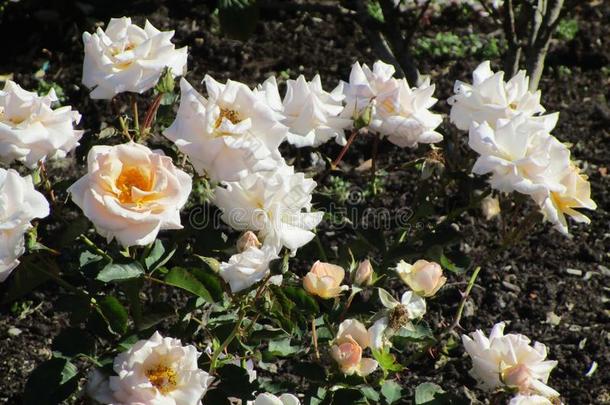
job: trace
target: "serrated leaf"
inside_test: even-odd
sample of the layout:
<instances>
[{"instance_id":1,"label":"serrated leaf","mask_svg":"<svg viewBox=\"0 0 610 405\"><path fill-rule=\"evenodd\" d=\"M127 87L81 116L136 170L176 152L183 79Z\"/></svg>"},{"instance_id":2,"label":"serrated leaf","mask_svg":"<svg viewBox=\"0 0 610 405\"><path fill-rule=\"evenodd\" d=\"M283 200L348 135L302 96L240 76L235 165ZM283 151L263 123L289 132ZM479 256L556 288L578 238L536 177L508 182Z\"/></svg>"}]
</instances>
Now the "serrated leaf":
<instances>
[{"instance_id":1,"label":"serrated leaf","mask_svg":"<svg viewBox=\"0 0 610 405\"><path fill-rule=\"evenodd\" d=\"M287 286L282 288L284 293L290 300L294 302L299 310L305 311L310 314L318 314L320 310L317 302L303 289L299 287Z\"/></svg>"},{"instance_id":2,"label":"serrated leaf","mask_svg":"<svg viewBox=\"0 0 610 405\"><path fill-rule=\"evenodd\" d=\"M394 381L388 380L383 384L381 388L381 392L387 403L391 404L397 401L401 398L402 394L402 389L400 385Z\"/></svg>"},{"instance_id":3,"label":"serrated leaf","mask_svg":"<svg viewBox=\"0 0 610 405\"><path fill-rule=\"evenodd\" d=\"M416 387L415 392L415 404L418 405L429 404L433 404L437 395L445 393L441 387L433 383L427 382L421 384Z\"/></svg>"},{"instance_id":4,"label":"serrated leaf","mask_svg":"<svg viewBox=\"0 0 610 405\"><path fill-rule=\"evenodd\" d=\"M119 282L140 277L144 272L144 270L140 263L134 261L129 263L111 263L104 267L97 276L96 279L105 283L114 282Z\"/></svg>"},{"instance_id":5,"label":"serrated leaf","mask_svg":"<svg viewBox=\"0 0 610 405\"><path fill-rule=\"evenodd\" d=\"M284 338L286 339L273 340L269 342L268 350L271 355L279 357L286 357L292 354L296 353L300 351L299 347L290 345L290 338Z\"/></svg>"},{"instance_id":6,"label":"serrated leaf","mask_svg":"<svg viewBox=\"0 0 610 405\"><path fill-rule=\"evenodd\" d=\"M59 358L53 358L42 363L31 373L26 384L22 401L23 405L52 405L61 403L75 391L78 386L77 375L78 370L74 365L65 359Z\"/></svg>"},{"instance_id":7,"label":"serrated leaf","mask_svg":"<svg viewBox=\"0 0 610 405\"><path fill-rule=\"evenodd\" d=\"M180 267L173 267L165 277L164 281L171 285L185 290L193 294L202 298L212 304L214 301L210 293L206 288L195 276L185 269Z\"/></svg>"},{"instance_id":8,"label":"serrated leaf","mask_svg":"<svg viewBox=\"0 0 610 405\"><path fill-rule=\"evenodd\" d=\"M123 334L127 331L128 317L128 313L126 309L115 296L107 295L102 298L98 303L101 314L110 327L112 331L118 334Z\"/></svg>"}]
</instances>

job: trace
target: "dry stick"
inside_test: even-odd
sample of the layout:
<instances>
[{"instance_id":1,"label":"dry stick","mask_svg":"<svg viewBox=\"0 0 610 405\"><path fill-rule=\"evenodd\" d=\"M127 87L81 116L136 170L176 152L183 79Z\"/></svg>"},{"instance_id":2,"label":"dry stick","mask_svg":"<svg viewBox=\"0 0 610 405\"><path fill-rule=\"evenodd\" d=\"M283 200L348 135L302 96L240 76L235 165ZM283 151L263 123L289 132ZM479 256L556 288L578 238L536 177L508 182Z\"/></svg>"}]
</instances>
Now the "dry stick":
<instances>
[{"instance_id":1,"label":"dry stick","mask_svg":"<svg viewBox=\"0 0 610 405\"><path fill-rule=\"evenodd\" d=\"M378 154L378 148L380 140L380 138L379 134L375 134L374 137L372 153L371 164L371 178L373 190L373 195L377 195L376 182L376 161Z\"/></svg>"},{"instance_id":2,"label":"dry stick","mask_svg":"<svg viewBox=\"0 0 610 405\"><path fill-rule=\"evenodd\" d=\"M314 346L316 360L319 362L320 360L320 355L318 347L318 342L317 331L315 323L315 318L312 318L311 322L312 334L312 338Z\"/></svg>"},{"instance_id":3,"label":"dry stick","mask_svg":"<svg viewBox=\"0 0 610 405\"><path fill-rule=\"evenodd\" d=\"M142 135L145 135L152 124L155 115L160 105L162 97L162 93L158 93L153 102L149 108L145 117L145 120L141 130Z\"/></svg>"},{"instance_id":4,"label":"dry stick","mask_svg":"<svg viewBox=\"0 0 610 405\"><path fill-rule=\"evenodd\" d=\"M134 118L134 125L137 136L138 135L140 134L139 120L138 107L137 101L134 95L135 94L130 94L131 101L132 111Z\"/></svg>"}]
</instances>

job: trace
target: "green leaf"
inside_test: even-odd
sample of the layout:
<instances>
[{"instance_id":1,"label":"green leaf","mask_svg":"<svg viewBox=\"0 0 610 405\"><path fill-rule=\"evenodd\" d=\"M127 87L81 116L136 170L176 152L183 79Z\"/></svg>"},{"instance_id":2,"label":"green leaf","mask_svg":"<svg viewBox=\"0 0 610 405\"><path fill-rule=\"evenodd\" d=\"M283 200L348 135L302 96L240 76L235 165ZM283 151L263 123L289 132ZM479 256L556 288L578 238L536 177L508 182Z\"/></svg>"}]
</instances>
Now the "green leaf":
<instances>
[{"instance_id":1,"label":"green leaf","mask_svg":"<svg viewBox=\"0 0 610 405\"><path fill-rule=\"evenodd\" d=\"M156 262L158 262L163 256L165 252L165 249L162 242L159 240L155 240L153 246L148 255L144 260L146 268L149 270L153 270L152 268Z\"/></svg>"},{"instance_id":2,"label":"green leaf","mask_svg":"<svg viewBox=\"0 0 610 405\"><path fill-rule=\"evenodd\" d=\"M381 388L381 392L387 403L391 404L397 401L401 398L402 394L402 389L399 384L392 380L388 380L383 384Z\"/></svg>"},{"instance_id":3,"label":"green leaf","mask_svg":"<svg viewBox=\"0 0 610 405\"><path fill-rule=\"evenodd\" d=\"M121 335L127 331L128 317L128 313L125 307L114 296L108 295L102 298L99 302L99 308L104 319L114 332Z\"/></svg>"},{"instance_id":4,"label":"green leaf","mask_svg":"<svg viewBox=\"0 0 610 405\"><path fill-rule=\"evenodd\" d=\"M23 405L53 405L61 403L73 393L78 388L77 368L71 363L65 359L59 358L53 358L39 365L32 373L29 377L25 387L23 398Z\"/></svg>"},{"instance_id":5,"label":"green leaf","mask_svg":"<svg viewBox=\"0 0 610 405\"><path fill-rule=\"evenodd\" d=\"M219 0L218 6L220 27L223 33L233 39L244 41L254 32L259 18L259 8L256 0Z\"/></svg>"},{"instance_id":6,"label":"green leaf","mask_svg":"<svg viewBox=\"0 0 610 405\"><path fill-rule=\"evenodd\" d=\"M213 303L214 301L210 293L198 279L185 269L180 267L173 267L165 277L164 281L171 285L185 290L204 299L209 303Z\"/></svg>"},{"instance_id":7,"label":"green leaf","mask_svg":"<svg viewBox=\"0 0 610 405\"><path fill-rule=\"evenodd\" d=\"M215 273L209 270L202 269L196 268L192 268L190 271L204 286L208 291L213 298L214 302L218 302L222 301L224 292L222 279Z\"/></svg>"},{"instance_id":8,"label":"green leaf","mask_svg":"<svg viewBox=\"0 0 610 405\"><path fill-rule=\"evenodd\" d=\"M287 286L283 287L283 291L287 298L288 298L295 303L297 308L301 311L305 311L310 314L318 314L320 310L319 306L315 299L308 294L305 290L299 287Z\"/></svg>"},{"instance_id":9,"label":"green leaf","mask_svg":"<svg viewBox=\"0 0 610 405\"><path fill-rule=\"evenodd\" d=\"M144 273L144 269L140 263L134 261L133 262L121 264L117 263L111 263L104 267L97 276L96 279L105 283L114 282L119 282L140 277Z\"/></svg>"},{"instance_id":10,"label":"green leaf","mask_svg":"<svg viewBox=\"0 0 610 405\"><path fill-rule=\"evenodd\" d=\"M386 378L389 372L397 372L403 369L402 365L396 362L396 358L391 354L387 348L382 349L384 350L372 350L373 357L377 360Z\"/></svg>"},{"instance_id":11,"label":"green leaf","mask_svg":"<svg viewBox=\"0 0 610 405\"><path fill-rule=\"evenodd\" d=\"M290 345L290 338L284 338L286 339L273 340L269 342L268 352L272 355L278 357L286 357L292 354L296 353L300 351L299 347Z\"/></svg>"},{"instance_id":12,"label":"green leaf","mask_svg":"<svg viewBox=\"0 0 610 405\"><path fill-rule=\"evenodd\" d=\"M365 397L366 398L372 401L374 401L374 403L379 403L380 398L380 394L371 387L367 386L365 386L360 388L360 390Z\"/></svg>"},{"instance_id":13,"label":"green leaf","mask_svg":"<svg viewBox=\"0 0 610 405\"><path fill-rule=\"evenodd\" d=\"M443 394L444 390L436 384L428 382L420 384L416 387L415 394L415 405L432 404L436 402L435 400L438 394Z\"/></svg>"},{"instance_id":14,"label":"green leaf","mask_svg":"<svg viewBox=\"0 0 610 405\"><path fill-rule=\"evenodd\" d=\"M83 354L88 355L93 353L95 346L95 340L87 331L75 328L68 328L62 331L61 331L59 335L54 338L52 345L52 350L64 357L72 357L78 354Z\"/></svg>"}]
</instances>

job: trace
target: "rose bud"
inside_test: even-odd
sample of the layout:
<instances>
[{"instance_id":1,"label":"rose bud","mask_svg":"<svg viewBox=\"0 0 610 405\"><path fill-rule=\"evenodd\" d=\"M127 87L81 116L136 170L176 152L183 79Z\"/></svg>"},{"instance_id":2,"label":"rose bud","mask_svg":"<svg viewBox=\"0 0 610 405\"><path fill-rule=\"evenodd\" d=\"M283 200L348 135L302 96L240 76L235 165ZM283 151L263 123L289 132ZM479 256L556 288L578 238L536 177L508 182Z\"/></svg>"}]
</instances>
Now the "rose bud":
<instances>
[{"instance_id":1,"label":"rose bud","mask_svg":"<svg viewBox=\"0 0 610 405\"><path fill-rule=\"evenodd\" d=\"M437 263L424 260L419 260L412 265L402 261L399 262L397 266L397 272L402 280L416 293L424 297L431 297L444 285L447 279L443 275L442 267Z\"/></svg>"},{"instance_id":2,"label":"rose bud","mask_svg":"<svg viewBox=\"0 0 610 405\"><path fill-rule=\"evenodd\" d=\"M241 236L238 240L236 246L239 253L243 252L251 247L260 248L262 245L258 239L255 233L251 231L248 231L241 235Z\"/></svg>"},{"instance_id":3,"label":"rose bud","mask_svg":"<svg viewBox=\"0 0 610 405\"><path fill-rule=\"evenodd\" d=\"M371 345L371 339L370 334L362 323L354 319L347 319L340 324L338 333L331 350L331 354L333 358L338 364L342 372L347 375L356 374L363 376L367 375L374 371L378 366L377 361L369 358L362 358L362 351Z\"/></svg>"},{"instance_id":4,"label":"rose bud","mask_svg":"<svg viewBox=\"0 0 610 405\"><path fill-rule=\"evenodd\" d=\"M367 259L360 263L355 273L354 279L354 283L360 286L368 286L372 284L373 278L373 268L369 260Z\"/></svg>"},{"instance_id":5,"label":"rose bud","mask_svg":"<svg viewBox=\"0 0 610 405\"><path fill-rule=\"evenodd\" d=\"M313 295L326 299L337 297L347 286L340 286L346 273L342 267L328 263L316 261L307 275L303 278L303 285L306 291Z\"/></svg>"}]
</instances>

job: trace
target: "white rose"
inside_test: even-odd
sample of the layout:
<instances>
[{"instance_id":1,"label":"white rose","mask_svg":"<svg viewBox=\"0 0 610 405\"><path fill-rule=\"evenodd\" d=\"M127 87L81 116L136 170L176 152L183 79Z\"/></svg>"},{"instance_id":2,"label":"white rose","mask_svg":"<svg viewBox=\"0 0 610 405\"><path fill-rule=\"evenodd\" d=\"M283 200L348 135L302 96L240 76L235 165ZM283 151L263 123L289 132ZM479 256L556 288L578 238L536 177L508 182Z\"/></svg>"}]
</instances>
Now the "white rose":
<instances>
[{"instance_id":1,"label":"white rose","mask_svg":"<svg viewBox=\"0 0 610 405\"><path fill-rule=\"evenodd\" d=\"M35 218L43 218L49 215L49 204L42 194L35 190L30 176L22 177L16 171L11 169L7 170L0 168L0 282L4 281L19 263L19 258L25 251L24 235L31 227L30 222Z\"/></svg>"},{"instance_id":2,"label":"white rose","mask_svg":"<svg viewBox=\"0 0 610 405\"><path fill-rule=\"evenodd\" d=\"M449 120L462 130L468 130L473 122L480 123L487 122L491 125L495 124L498 119L509 119L519 114L539 120L545 124L547 132L551 131L557 120L551 116L533 117L546 111L540 103L540 90L533 93L529 91L529 79L526 75L525 71L521 71L507 82L504 82L504 72L492 73L489 61L485 61L479 65L473 73L473 84L468 84L457 80L454 87L455 95L448 100L452 106Z\"/></svg>"},{"instance_id":3,"label":"white rose","mask_svg":"<svg viewBox=\"0 0 610 405\"><path fill-rule=\"evenodd\" d=\"M472 359L473 365L471 373L479 382L482 388L492 391L499 387L505 386L518 389L523 392L533 392L549 397L555 397L560 396L558 392L546 385L551 371L557 365L556 361L545 360L547 356L546 345L536 342L531 347L530 339L523 335L517 334L503 335L505 325L502 321L494 326L488 338L479 329L470 336L462 335L462 341L465 349Z\"/></svg>"},{"instance_id":4,"label":"white rose","mask_svg":"<svg viewBox=\"0 0 610 405\"><path fill-rule=\"evenodd\" d=\"M94 99L110 99L121 92L129 92L142 93L154 87L166 67L170 68L174 76L185 74L187 61L187 47L176 49L171 40L174 35L174 31L160 31L146 21L144 29L132 23L130 17L112 18L105 30L98 28L95 33L91 34L87 32L83 33L83 40L85 53L83 68L83 84L92 89L90 96Z\"/></svg>"},{"instance_id":5,"label":"white rose","mask_svg":"<svg viewBox=\"0 0 610 405\"><path fill-rule=\"evenodd\" d=\"M136 245L146 245L152 243L161 229L181 229L180 210L187 201L192 186L190 176L173 165L171 158L165 156L159 151L152 151L145 146L133 142L116 146L94 146L90 151L88 157L88 173L69 188L73 200L93 223L99 233L110 241L114 238L125 247Z\"/></svg>"},{"instance_id":6,"label":"white rose","mask_svg":"<svg viewBox=\"0 0 610 405\"><path fill-rule=\"evenodd\" d=\"M260 94L255 93L244 84L230 80L224 85L217 82L208 75L205 79L208 96L208 100L199 94L185 79L181 79L181 101L175 121L164 131L164 135L176 144L181 151L186 154L199 174L207 174L213 181L236 181L250 172L264 170L271 170L277 166L281 158L278 148L285 138L288 131L286 127L280 123L281 116L271 108Z\"/></svg>"},{"instance_id":7,"label":"white rose","mask_svg":"<svg viewBox=\"0 0 610 405\"><path fill-rule=\"evenodd\" d=\"M295 396L291 394L283 394L279 396L279 397L269 393L261 393L256 397L255 401L248 401L247 405L300 405L299 399Z\"/></svg>"},{"instance_id":8,"label":"white rose","mask_svg":"<svg viewBox=\"0 0 610 405\"><path fill-rule=\"evenodd\" d=\"M131 349L118 355L114 360L114 370L117 376L110 376L107 382L100 381L100 377L93 375L94 381L90 381L88 393L98 401L108 404L184 405L199 405L213 378L207 373L199 369L197 361L201 354L193 345L183 346L180 340L161 336L157 331L147 340L141 340L134 344Z\"/></svg>"},{"instance_id":9,"label":"white rose","mask_svg":"<svg viewBox=\"0 0 610 405\"><path fill-rule=\"evenodd\" d=\"M278 258L277 251L274 247L265 245L260 248L256 246L250 246L243 251L230 257L229 261L220 263L220 275L230 286L232 292L236 293L250 287L263 279L269 272L269 265L271 261Z\"/></svg>"},{"instance_id":10,"label":"white rose","mask_svg":"<svg viewBox=\"0 0 610 405\"><path fill-rule=\"evenodd\" d=\"M278 251L283 246L295 252L298 248L306 244L313 239L315 235L312 231L321 221L323 216L323 212L310 212L312 207L311 201L316 182L305 177L303 173L294 173L294 167L284 164L272 172L259 172L250 174L235 182L226 182L224 187L219 186L215 190L214 202L223 211L222 220L236 230L250 230L258 232L258 236L262 239L264 245L274 246Z\"/></svg>"},{"instance_id":11,"label":"white rose","mask_svg":"<svg viewBox=\"0 0 610 405\"><path fill-rule=\"evenodd\" d=\"M554 405L548 398L538 395L518 394L510 400L509 405Z\"/></svg>"},{"instance_id":12,"label":"white rose","mask_svg":"<svg viewBox=\"0 0 610 405\"><path fill-rule=\"evenodd\" d=\"M394 91L384 96L376 98L376 107L371 125L372 129L388 137L389 141L400 147L415 147L420 143L436 143L443 140L443 136L434 130L442 123L442 115L433 113L429 110L438 100L432 96L435 89L428 79L418 87L410 88L406 79L396 80L397 87Z\"/></svg>"},{"instance_id":13,"label":"white rose","mask_svg":"<svg viewBox=\"0 0 610 405\"><path fill-rule=\"evenodd\" d=\"M62 158L76 147L84 131L74 129L73 125L79 123L81 116L69 106L52 109L52 103L58 101L55 92L52 88L47 95L42 97L33 92L26 91L13 81L8 80L0 94L0 161L9 164L14 160L22 162L27 166L31 168L35 167L39 161L54 158Z\"/></svg>"},{"instance_id":14,"label":"white rose","mask_svg":"<svg viewBox=\"0 0 610 405\"><path fill-rule=\"evenodd\" d=\"M551 135L547 133L541 125L534 123L525 116L521 115L508 120L499 120L495 125L495 129L486 122L479 124L474 123L469 132L469 146L480 155L477 159L472 170L475 174L484 174L491 173L490 182L492 188L504 192L517 191L521 193L530 195L547 190L560 191L564 189L559 180L557 175L565 171L570 165L570 153L568 148Z\"/></svg>"},{"instance_id":15,"label":"white rose","mask_svg":"<svg viewBox=\"0 0 610 405\"><path fill-rule=\"evenodd\" d=\"M353 124L351 119L338 117L343 110L342 101L344 97L340 86L331 93L323 91L320 76L316 75L309 83L302 74L295 80L288 80L286 92L283 101L283 113L285 117L282 122L289 127L288 142L297 147L311 146L316 147L334 138L341 144L345 143L344 130Z\"/></svg>"}]
</instances>

